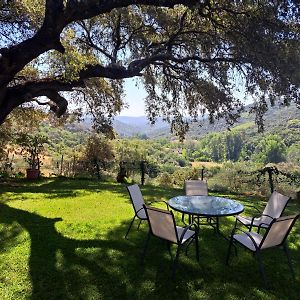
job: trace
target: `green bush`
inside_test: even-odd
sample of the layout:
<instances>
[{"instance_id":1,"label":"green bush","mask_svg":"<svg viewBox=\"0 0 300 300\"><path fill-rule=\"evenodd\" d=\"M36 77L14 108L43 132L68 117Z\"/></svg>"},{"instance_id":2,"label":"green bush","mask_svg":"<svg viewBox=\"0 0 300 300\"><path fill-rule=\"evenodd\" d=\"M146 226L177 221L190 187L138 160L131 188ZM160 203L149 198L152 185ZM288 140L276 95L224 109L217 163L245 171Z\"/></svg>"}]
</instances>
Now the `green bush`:
<instances>
[{"instance_id":1,"label":"green bush","mask_svg":"<svg viewBox=\"0 0 300 300\"><path fill-rule=\"evenodd\" d=\"M167 187L172 187L173 185L174 179L173 181L173 176L166 172L164 172L160 174L157 178L157 183L162 186Z\"/></svg>"},{"instance_id":2,"label":"green bush","mask_svg":"<svg viewBox=\"0 0 300 300\"><path fill-rule=\"evenodd\" d=\"M200 178L200 169L198 168L177 168L175 172L173 174L173 181L175 185L179 187L183 187L184 183L185 180L198 179Z\"/></svg>"},{"instance_id":3,"label":"green bush","mask_svg":"<svg viewBox=\"0 0 300 300\"><path fill-rule=\"evenodd\" d=\"M26 175L22 172L19 172L15 174L14 177L17 178L24 178L25 176Z\"/></svg>"},{"instance_id":4,"label":"green bush","mask_svg":"<svg viewBox=\"0 0 300 300\"><path fill-rule=\"evenodd\" d=\"M209 188L212 190L221 192L228 191L236 193L240 192L241 193L249 193L255 191L260 191L260 186L256 182L257 173L252 174L251 171L257 170L257 165L244 162L238 163L228 162L223 164L222 168L217 167L218 172L212 172L213 176L209 177Z\"/></svg>"},{"instance_id":5,"label":"green bush","mask_svg":"<svg viewBox=\"0 0 300 300\"><path fill-rule=\"evenodd\" d=\"M0 178L8 178L9 177L9 173L6 171L1 171L0 174Z\"/></svg>"}]
</instances>

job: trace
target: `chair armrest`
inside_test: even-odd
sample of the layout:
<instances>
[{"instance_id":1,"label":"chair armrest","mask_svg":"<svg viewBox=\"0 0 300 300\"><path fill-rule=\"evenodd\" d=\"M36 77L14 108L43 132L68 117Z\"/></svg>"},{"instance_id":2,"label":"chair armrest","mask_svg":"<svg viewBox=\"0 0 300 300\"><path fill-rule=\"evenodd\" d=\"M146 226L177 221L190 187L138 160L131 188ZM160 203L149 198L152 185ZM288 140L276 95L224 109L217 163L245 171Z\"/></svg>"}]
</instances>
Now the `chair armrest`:
<instances>
[{"instance_id":1,"label":"chair armrest","mask_svg":"<svg viewBox=\"0 0 300 300\"><path fill-rule=\"evenodd\" d=\"M232 232L232 238L233 236L233 235L236 230L240 231L248 236L255 247L256 251L258 250L258 246L253 238L249 233L250 232L242 230L239 228L234 228Z\"/></svg>"},{"instance_id":2,"label":"chair armrest","mask_svg":"<svg viewBox=\"0 0 300 300\"><path fill-rule=\"evenodd\" d=\"M262 228L264 228L263 225L266 225L268 228L270 224L265 223L261 223L258 227L258 231Z\"/></svg>"},{"instance_id":3,"label":"chair armrest","mask_svg":"<svg viewBox=\"0 0 300 300\"><path fill-rule=\"evenodd\" d=\"M195 224L193 223L191 224L190 224L185 227L184 228L184 229L179 239L179 243L181 244L186 232L193 226L195 227L195 234L197 234L197 228Z\"/></svg>"},{"instance_id":4,"label":"chair armrest","mask_svg":"<svg viewBox=\"0 0 300 300\"><path fill-rule=\"evenodd\" d=\"M141 211L144 210L144 207L141 208L136 211L136 214Z\"/></svg>"},{"instance_id":5,"label":"chair armrest","mask_svg":"<svg viewBox=\"0 0 300 300\"><path fill-rule=\"evenodd\" d=\"M262 214L261 216L264 216L270 218L272 220L275 218L271 216L266 214Z\"/></svg>"},{"instance_id":6,"label":"chair armrest","mask_svg":"<svg viewBox=\"0 0 300 300\"><path fill-rule=\"evenodd\" d=\"M271 220L275 219L269 215L265 214L261 214L261 215L254 216L251 218L251 222L250 227L254 226L253 225L253 221L254 223L255 218L259 218L263 216L266 217L270 218Z\"/></svg>"},{"instance_id":7,"label":"chair armrest","mask_svg":"<svg viewBox=\"0 0 300 300\"><path fill-rule=\"evenodd\" d=\"M252 217L250 227L254 226L253 225L254 219L257 218L262 217L263 216L271 219L271 222L274 218L266 214L262 214L262 215ZM265 224L267 223L262 223Z\"/></svg>"}]
</instances>

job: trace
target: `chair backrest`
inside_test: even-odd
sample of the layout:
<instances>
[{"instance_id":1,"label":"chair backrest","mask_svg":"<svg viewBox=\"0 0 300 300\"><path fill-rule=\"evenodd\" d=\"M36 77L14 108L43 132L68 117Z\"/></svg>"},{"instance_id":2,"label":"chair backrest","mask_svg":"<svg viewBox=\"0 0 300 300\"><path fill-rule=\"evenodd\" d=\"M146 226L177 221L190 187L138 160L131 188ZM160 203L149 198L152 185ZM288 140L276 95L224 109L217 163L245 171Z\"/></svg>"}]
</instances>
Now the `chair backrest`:
<instances>
[{"instance_id":1,"label":"chair backrest","mask_svg":"<svg viewBox=\"0 0 300 300\"><path fill-rule=\"evenodd\" d=\"M290 198L290 197L283 195L276 191L274 191L271 195L265 208L263 212L263 214L271 216L273 218L279 218L282 214Z\"/></svg>"},{"instance_id":2,"label":"chair backrest","mask_svg":"<svg viewBox=\"0 0 300 300\"><path fill-rule=\"evenodd\" d=\"M267 230L259 246L261 248L268 248L282 245L285 241L294 224L299 216L299 213L298 215L294 215L281 217L273 220Z\"/></svg>"},{"instance_id":3,"label":"chair backrest","mask_svg":"<svg viewBox=\"0 0 300 300\"><path fill-rule=\"evenodd\" d=\"M144 207L147 217L149 225L150 231L151 229L152 234L163 239L176 243L178 242L178 238L177 233L175 221L173 213L169 211L151 207L144 205Z\"/></svg>"},{"instance_id":4,"label":"chair backrest","mask_svg":"<svg viewBox=\"0 0 300 300\"><path fill-rule=\"evenodd\" d=\"M140 189L138 185L136 184L128 186L127 185L127 189L129 193L132 204L134 208L136 214L139 215L139 213L142 209L143 211L144 200Z\"/></svg>"},{"instance_id":5,"label":"chair backrest","mask_svg":"<svg viewBox=\"0 0 300 300\"><path fill-rule=\"evenodd\" d=\"M208 194L208 186L206 181L198 180L186 180L185 183L185 194L189 196L207 196Z\"/></svg>"}]
</instances>

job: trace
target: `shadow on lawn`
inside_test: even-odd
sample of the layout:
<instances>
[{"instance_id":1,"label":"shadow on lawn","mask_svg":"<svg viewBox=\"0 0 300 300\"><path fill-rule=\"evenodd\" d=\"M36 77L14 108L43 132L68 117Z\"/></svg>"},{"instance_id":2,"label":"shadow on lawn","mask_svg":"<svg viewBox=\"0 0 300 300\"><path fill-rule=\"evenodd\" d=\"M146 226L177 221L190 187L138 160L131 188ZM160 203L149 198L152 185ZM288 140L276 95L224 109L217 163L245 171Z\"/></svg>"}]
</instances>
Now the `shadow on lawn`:
<instances>
[{"instance_id":1,"label":"shadow on lawn","mask_svg":"<svg viewBox=\"0 0 300 300\"><path fill-rule=\"evenodd\" d=\"M1 182L0 187L0 191L11 192L16 195L12 200L16 200L24 193L44 193L44 199L51 199L72 197L75 199L82 192L92 193L106 191L113 193L123 194L126 199L130 202L127 190L123 184L113 184L110 182L103 182L81 179L74 179L54 178L52 179L41 179L33 182L23 179L18 180L14 179L7 182ZM167 200L176 195L181 193L183 189L166 189L162 187L146 186L141 186L141 189L146 201ZM1 199L1 203L9 202L10 200Z\"/></svg>"},{"instance_id":2,"label":"shadow on lawn","mask_svg":"<svg viewBox=\"0 0 300 300\"><path fill-rule=\"evenodd\" d=\"M239 273L227 276L223 259L223 254L211 247L217 243L226 243L212 234L211 230L204 231L205 239L210 235L210 242L206 246L202 240L200 249L202 254L200 265L194 263L194 249L190 249L189 258L181 257L184 263L179 263L178 271L180 274L174 282L170 277L170 261L166 248L161 242L153 239L147 256L145 270L140 264L141 247L135 245L144 245L145 231L131 232L130 241L124 240L125 224L110 233L110 240L77 240L62 236L55 228L55 223L62 220L58 218L45 218L33 213L9 207L5 204L0 204L0 213L1 223L12 224L17 221L29 234L31 242L29 265L29 271L32 283L32 292L31 299L97 299L101 294L101 298L108 299L126 298L133 299L159 299L164 298L189 299L191 291L200 292L202 296L215 299L224 299L226 294L241 297L245 296L243 288L247 286L250 291L257 289L250 284L258 280L251 278L248 283L240 282L244 287L239 287L239 278L234 279ZM250 263L247 267L253 268L251 257L247 257ZM201 292L205 286L210 286L210 291L206 288ZM251 291L249 295L255 296L255 292ZM206 260L209 260L210 264L206 266ZM255 269L255 276L259 276ZM225 282L228 286L224 290ZM211 259L212 252L215 257Z\"/></svg>"},{"instance_id":3,"label":"shadow on lawn","mask_svg":"<svg viewBox=\"0 0 300 300\"><path fill-rule=\"evenodd\" d=\"M11 207L0 202L0 219L2 223L12 226L16 222L30 234L30 244L29 273L32 284L32 292L31 299L97 299L98 297L106 299L128 298L143 298L143 295L139 295L139 287L145 279L144 271L139 259L142 249L132 243L143 244L143 237L133 232L133 240L129 241L124 239L124 233L128 224L123 225L110 233L111 238L107 240L78 240L65 237L56 230L55 223L63 220L59 218L46 218L39 215ZM164 275L169 272L169 260L162 252L160 264L168 269L161 273L157 272L155 286L149 285L150 291L154 288L168 291L170 283L166 287ZM2 240L0 244L2 249L10 246L9 239L14 237L20 233L16 226L12 228L11 235ZM187 298L186 290L181 287L180 294L181 298ZM157 266L155 262L152 271L149 267L147 272L155 272ZM146 263L153 266L151 260Z\"/></svg>"},{"instance_id":4,"label":"shadow on lawn","mask_svg":"<svg viewBox=\"0 0 300 300\"><path fill-rule=\"evenodd\" d=\"M24 193L45 193L46 197L50 199L64 197L74 197L82 190L87 190L90 192L102 191L100 190L108 186L109 189L109 184L101 183L97 181L86 180L70 179L52 178L54 179L42 179L35 181L29 181L25 179L20 179L18 180L14 179L7 182L1 182L0 187L0 191L3 187L6 192L13 192L16 196Z\"/></svg>"},{"instance_id":5,"label":"shadow on lawn","mask_svg":"<svg viewBox=\"0 0 300 300\"><path fill-rule=\"evenodd\" d=\"M290 294L290 299L296 299L300 289L291 285L284 263L282 254L275 254L281 261L278 271L274 276L280 284L281 273L286 274L284 280L290 282L283 287L276 287L276 292L264 291L260 283L259 274L253 258L249 255L243 256L231 267L226 267L224 263L227 247L226 242L213 234L211 229L203 229L200 241L200 265L195 263L194 247L190 247L188 259L183 254L179 260L178 275L175 280L170 279L171 263L167 249L161 242L153 238L150 243L144 267L140 265L140 258L146 235L145 224L141 231L137 231L136 226L130 234L128 241L123 238L130 220L114 227L112 231L107 234L107 239L81 240L69 238L59 233L56 228L56 223L63 220L59 218L48 218L0 203L0 222L10 225L10 231L4 239L0 239L0 245L2 249L9 246L10 241L21 232L19 226L14 226L15 221L30 234L30 248L29 269L32 285L31 299L163 299L183 299L198 298L205 299L246 298L253 299L266 298L270 299L281 298L285 294L284 290L293 289ZM62 183L54 181L46 184L39 188L55 197L60 197L62 187L73 189L72 183ZM105 188L129 196L122 185L110 187L105 184L87 183L83 188L94 192ZM172 192L167 192L161 188L150 188L146 186L142 189L147 199L151 200L153 194L168 198L173 196ZM299 249L292 249L292 257L299 259ZM271 265L274 260L273 256L265 265ZM80 188L76 182L76 190ZM248 274L244 274L246 269Z\"/></svg>"}]
</instances>

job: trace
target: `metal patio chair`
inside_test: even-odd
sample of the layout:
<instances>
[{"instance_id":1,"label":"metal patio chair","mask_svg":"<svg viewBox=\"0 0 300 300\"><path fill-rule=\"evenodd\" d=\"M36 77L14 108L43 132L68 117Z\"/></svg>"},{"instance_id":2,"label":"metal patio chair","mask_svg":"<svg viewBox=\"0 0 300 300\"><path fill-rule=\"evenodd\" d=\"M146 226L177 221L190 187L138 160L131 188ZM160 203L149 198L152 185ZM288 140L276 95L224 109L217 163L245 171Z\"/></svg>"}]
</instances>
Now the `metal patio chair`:
<instances>
[{"instance_id":1,"label":"metal patio chair","mask_svg":"<svg viewBox=\"0 0 300 300\"><path fill-rule=\"evenodd\" d=\"M149 227L149 231L146 242L142 258L143 263L145 257L147 248L151 235L155 236L159 238L167 241L169 252L171 256L171 244L176 244L177 248L176 255L173 264L172 272L172 276L176 275L175 274L176 268L178 262L180 250L183 245L188 245L190 241L195 240L196 254L197 261L199 261L199 257L198 236L197 228L194 224L184 227L176 226L174 215L172 211L165 210L144 205L143 206L147 216ZM194 226L195 230L190 229Z\"/></svg>"},{"instance_id":2,"label":"metal patio chair","mask_svg":"<svg viewBox=\"0 0 300 300\"><path fill-rule=\"evenodd\" d=\"M238 221L250 229L248 230L251 231L252 227L258 227L258 233L261 228L267 229L270 224L274 218L278 218L281 217L290 199L290 197L283 195L276 191L274 191L271 195L262 213L260 213L258 209L254 206L250 206L256 209L260 214L256 216L252 217L242 216L237 216L236 221L235 228Z\"/></svg>"},{"instance_id":3,"label":"metal patio chair","mask_svg":"<svg viewBox=\"0 0 300 300\"><path fill-rule=\"evenodd\" d=\"M250 231L243 231L238 228L234 228L232 232L226 260L227 266L229 263L230 254L233 243L237 243L254 253L259 263L259 269L266 287L268 287L268 284L264 268L262 262L261 255L261 251L271 248L276 247L282 246L285 253L287 257L288 264L292 274L292 275L295 280L295 275L290 258L288 251L288 248L286 240L289 234L299 215L300 214L288 216L272 219L271 223L265 225L268 225L267 229L263 235L256 232ZM234 233L238 230L243 233L238 234ZM262 227L263 223L258 226Z\"/></svg>"},{"instance_id":4,"label":"metal patio chair","mask_svg":"<svg viewBox=\"0 0 300 300\"><path fill-rule=\"evenodd\" d=\"M186 196L208 196L208 185L206 181L200 180L185 180L184 187ZM219 221L218 218L204 217L197 217L198 219L198 224L216 225ZM199 223L201 219L205 219L206 223ZM190 223L195 220L193 219L195 218L191 219L189 215L189 223ZM182 220L184 223L184 214L182 214Z\"/></svg>"},{"instance_id":5,"label":"metal patio chair","mask_svg":"<svg viewBox=\"0 0 300 300\"><path fill-rule=\"evenodd\" d=\"M144 209L143 206L145 203L140 189L138 185L136 184L128 186L126 186L126 187L129 193L131 202L135 213L133 218L126 233L125 237L126 239L128 235L134 222L135 218L137 218L140 220L138 225L138 229L141 223L141 221L147 220L147 217Z\"/></svg>"},{"instance_id":6,"label":"metal patio chair","mask_svg":"<svg viewBox=\"0 0 300 300\"><path fill-rule=\"evenodd\" d=\"M207 196L208 194L208 186L206 181L198 180L185 180L184 186L185 190L185 194L189 196Z\"/></svg>"},{"instance_id":7,"label":"metal patio chair","mask_svg":"<svg viewBox=\"0 0 300 300\"><path fill-rule=\"evenodd\" d=\"M190 196L207 196L208 194L208 186L206 181L198 180L185 180L184 185L185 195ZM184 219L185 215L186 214L182 213L182 222L184 222ZM189 216L189 223L193 222L192 221L191 216Z\"/></svg>"}]
</instances>

